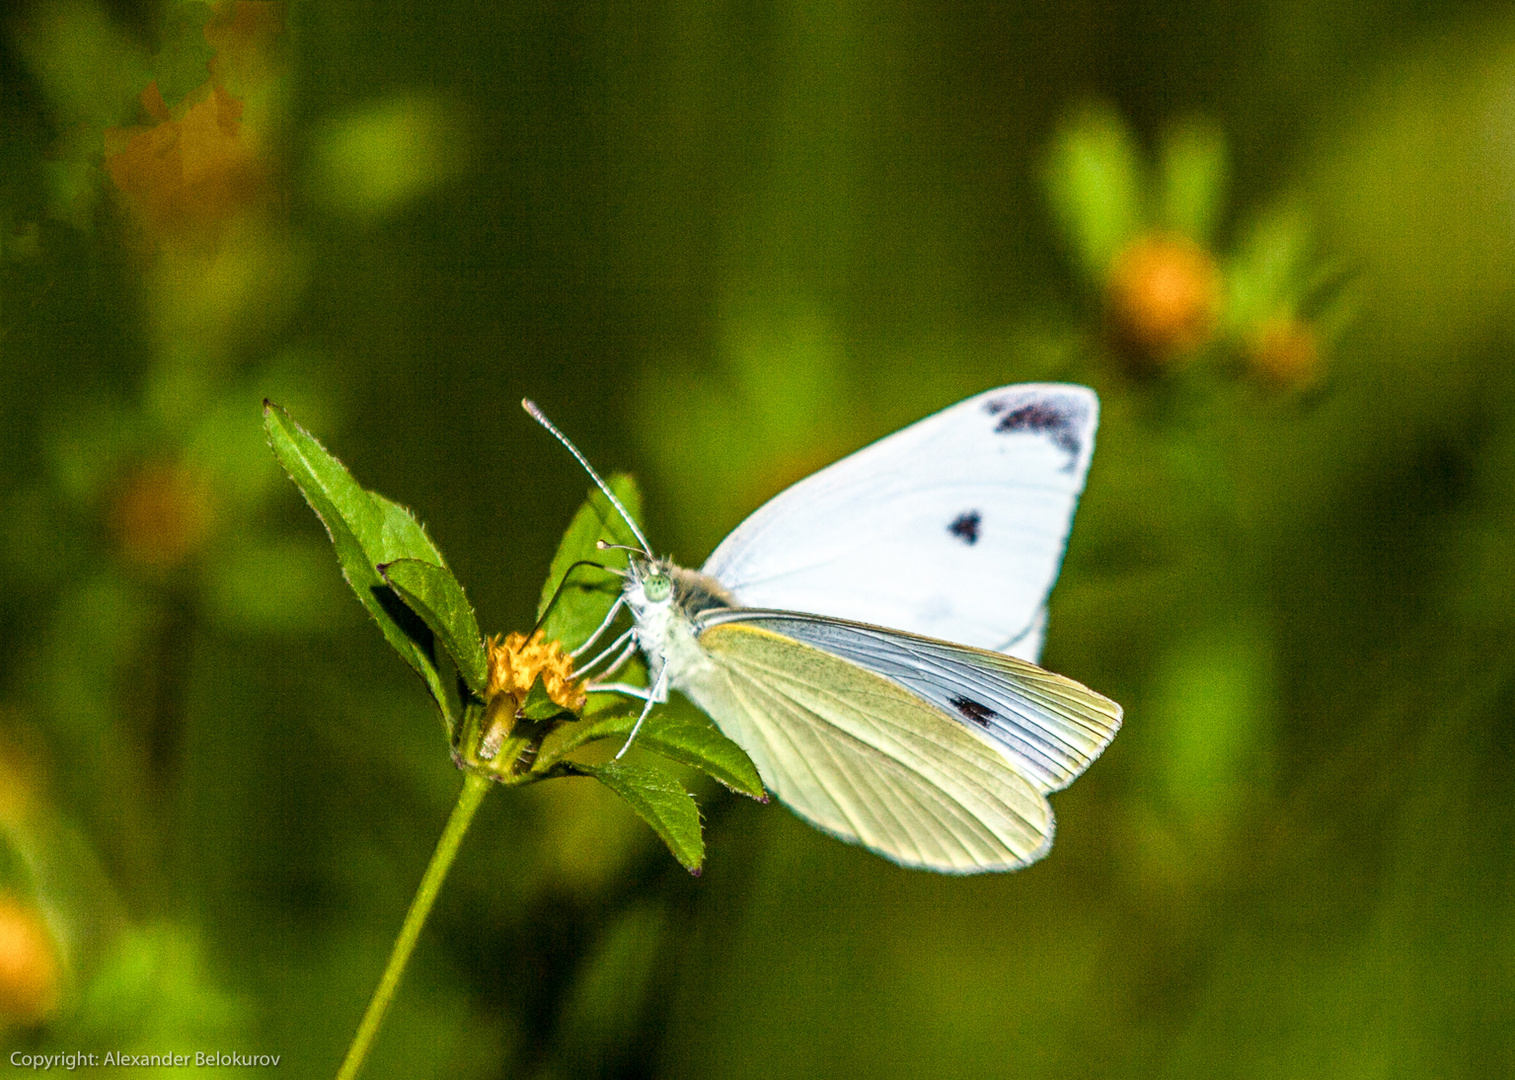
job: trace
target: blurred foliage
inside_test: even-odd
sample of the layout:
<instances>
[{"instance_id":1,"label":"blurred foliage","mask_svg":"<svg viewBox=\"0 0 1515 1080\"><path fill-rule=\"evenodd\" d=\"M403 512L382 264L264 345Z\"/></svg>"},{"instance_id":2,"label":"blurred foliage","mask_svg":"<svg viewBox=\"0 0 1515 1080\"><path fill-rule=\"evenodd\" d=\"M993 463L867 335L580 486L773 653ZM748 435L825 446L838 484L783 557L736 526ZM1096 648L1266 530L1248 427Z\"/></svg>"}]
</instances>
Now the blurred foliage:
<instances>
[{"instance_id":1,"label":"blurred foliage","mask_svg":"<svg viewBox=\"0 0 1515 1080\"><path fill-rule=\"evenodd\" d=\"M487 630L527 629L555 548L586 486L572 461L514 408L528 394L569 427L592 461L640 475L652 542L694 564L759 501L833 458L974 391L1014 381L1069 378L1101 392L1100 444L1053 605L1045 662L1122 702L1127 725L1090 773L1055 801L1063 825L1051 857L1022 874L964 881L907 872L706 784L706 875L695 882L605 787L579 779L498 794L483 805L365 1076L1225 1075L1490 1076L1515 1072L1515 331L1514 26L1506 4L1295 3L1039 5L379 5L26 0L0 15L0 630L0 992L5 1049L280 1053L296 1076L333 1073L459 785L416 680L401 670L345 588L325 537L266 451L258 404L274 398L427 522Z\"/></svg>"}]
</instances>

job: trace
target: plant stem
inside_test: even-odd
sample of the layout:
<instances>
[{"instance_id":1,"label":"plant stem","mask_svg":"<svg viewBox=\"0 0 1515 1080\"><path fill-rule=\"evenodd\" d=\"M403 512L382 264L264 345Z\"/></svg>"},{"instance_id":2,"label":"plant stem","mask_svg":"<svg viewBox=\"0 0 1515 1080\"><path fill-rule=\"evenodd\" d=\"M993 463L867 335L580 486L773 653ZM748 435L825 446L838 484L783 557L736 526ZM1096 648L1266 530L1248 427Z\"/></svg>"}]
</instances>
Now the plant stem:
<instances>
[{"instance_id":1,"label":"plant stem","mask_svg":"<svg viewBox=\"0 0 1515 1080\"><path fill-rule=\"evenodd\" d=\"M384 972L360 1024L336 1080L355 1080L382 1023L422 929L473 817L492 783L489 779L466 772L463 788L410 906Z\"/></svg>"}]
</instances>

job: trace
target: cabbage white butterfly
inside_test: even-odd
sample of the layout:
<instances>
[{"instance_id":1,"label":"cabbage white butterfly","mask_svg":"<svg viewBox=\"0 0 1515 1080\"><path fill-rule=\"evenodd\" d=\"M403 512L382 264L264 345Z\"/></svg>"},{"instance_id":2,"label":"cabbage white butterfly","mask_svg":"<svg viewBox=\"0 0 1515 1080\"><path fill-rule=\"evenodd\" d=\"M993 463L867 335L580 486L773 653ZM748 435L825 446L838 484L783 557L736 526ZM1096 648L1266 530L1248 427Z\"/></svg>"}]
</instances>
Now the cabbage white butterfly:
<instances>
[{"instance_id":1,"label":"cabbage white butterfly","mask_svg":"<svg viewBox=\"0 0 1515 1080\"><path fill-rule=\"evenodd\" d=\"M687 696L750 756L771 792L810 824L905 866L955 873L1013 870L1043 857L1051 845L1055 819L1046 796L1070 784L1110 742L1121 723L1121 706L1074 681L1035 667L1045 627L1046 607L1093 451L1099 400L1089 388L1065 384L1024 384L981 393L897 432L797 483L757 510L723 541L698 572L654 556L638 529L612 496L643 548L631 552L621 597L635 623L593 662L621 648L611 671L639 648L648 663L649 688L607 682L593 686L645 698L644 716L673 689ZM528 402L528 411L558 436L610 495L579 452Z\"/></svg>"}]
</instances>

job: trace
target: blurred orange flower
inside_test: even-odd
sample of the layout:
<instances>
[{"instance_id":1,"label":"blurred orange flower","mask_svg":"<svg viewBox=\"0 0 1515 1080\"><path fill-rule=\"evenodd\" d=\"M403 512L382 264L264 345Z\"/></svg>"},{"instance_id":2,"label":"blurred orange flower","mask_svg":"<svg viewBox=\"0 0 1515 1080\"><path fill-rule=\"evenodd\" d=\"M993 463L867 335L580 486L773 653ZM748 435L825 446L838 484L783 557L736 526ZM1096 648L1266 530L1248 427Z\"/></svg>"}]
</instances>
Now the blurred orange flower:
<instances>
[{"instance_id":1,"label":"blurred orange flower","mask_svg":"<svg viewBox=\"0 0 1515 1080\"><path fill-rule=\"evenodd\" d=\"M256 200L263 185L263 170L256 147L241 128L242 103L217 86L208 85L185 100L199 98L177 119L170 116L155 82L142 93L143 110L161 121L153 127L111 129L106 132L106 168L132 214L151 238L164 239L200 232L231 217Z\"/></svg>"},{"instance_id":2,"label":"blurred orange flower","mask_svg":"<svg viewBox=\"0 0 1515 1080\"><path fill-rule=\"evenodd\" d=\"M1248 343L1248 353L1253 371L1270 385L1283 389L1299 389L1311 386L1321 374L1321 347L1319 336L1307 321L1288 315L1281 315L1268 320L1254 330Z\"/></svg>"},{"instance_id":3,"label":"blurred orange flower","mask_svg":"<svg viewBox=\"0 0 1515 1080\"><path fill-rule=\"evenodd\" d=\"M210 531L213 517L210 486L201 475L181 465L160 462L147 465L125 479L116 494L110 509L110 523L124 557L139 565L166 568L179 564L199 550Z\"/></svg>"},{"instance_id":4,"label":"blurred orange flower","mask_svg":"<svg viewBox=\"0 0 1515 1080\"><path fill-rule=\"evenodd\" d=\"M42 1020L56 1008L60 996L62 973L53 939L36 908L8 896L0 897L0 1020L23 1024L33 1024Z\"/></svg>"},{"instance_id":5,"label":"blurred orange flower","mask_svg":"<svg viewBox=\"0 0 1515 1080\"><path fill-rule=\"evenodd\" d=\"M268 196L267 165L258 132L243 121L245 96L269 84L276 74L275 44L283 30L284 3L239 3L218 5L215 16L204 29L205 38L217 51L208 64L208 80L170 110L154 80L141 92L142 113L157 123L109 129L105 132L105 166L124 204L151 241L214 237L218 225L261 203Z\"/></svg>"},{"instance_id":6,"label":"blurred orange flower","mask_svg":"<svg viewBox=\"0 0 1515 1080\"><path fill-rule=\"evenodd\" d=\"M1215 329L1222 287L1221 277L1212 256L1202 247L1183 236L1147 235L1118 254L1110 271L1107 289L1108 314L1118 344L1147 362L1162 362L1205 344Z\"/></svg>"}]
</instances>

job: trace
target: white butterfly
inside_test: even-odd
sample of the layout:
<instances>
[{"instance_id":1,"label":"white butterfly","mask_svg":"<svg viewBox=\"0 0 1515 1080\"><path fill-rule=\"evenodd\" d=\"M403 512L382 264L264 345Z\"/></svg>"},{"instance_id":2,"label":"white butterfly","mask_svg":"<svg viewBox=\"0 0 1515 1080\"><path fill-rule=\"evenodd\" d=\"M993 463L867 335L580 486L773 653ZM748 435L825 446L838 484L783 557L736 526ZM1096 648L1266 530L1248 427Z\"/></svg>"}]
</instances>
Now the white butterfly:
<instances>
[{"instance_id":1,"label":"white butterfly","mask_svg":"<svg viewBox=\"0 0 1515 1080\"><path fill-rule=\"evenodd\" d=\"M1072 783L1111 741L1121 722L1121 706L1075 682L1037 667L1050 594L1092 454L1099 402L1087 387L1028 383L989 391L950 407L835 463L778 495L743 522L695 573L643 551L632 552L622 595L635 620L627 650L639 648L647 659L650 688L599 685L647 699L647 709L678 689L753 759L764 782L779 799L813 825L903 865L953 873L1009 870L1028 865L1050 849L1054 824L1047 795Z\"/></svg>"}]
</instances>

